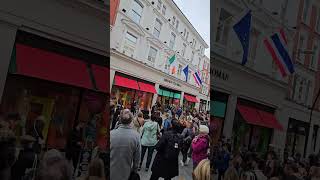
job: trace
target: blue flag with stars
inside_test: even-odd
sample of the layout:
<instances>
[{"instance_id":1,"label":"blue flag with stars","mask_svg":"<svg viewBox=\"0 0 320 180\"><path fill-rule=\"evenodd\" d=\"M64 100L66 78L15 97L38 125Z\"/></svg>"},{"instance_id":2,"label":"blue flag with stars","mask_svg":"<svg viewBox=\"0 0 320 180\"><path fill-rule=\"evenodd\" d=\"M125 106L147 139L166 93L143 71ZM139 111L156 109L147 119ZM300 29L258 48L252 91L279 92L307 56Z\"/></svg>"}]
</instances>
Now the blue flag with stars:
<instances>
[{"instance_id":1,"label":"blue flag with stars","mask_svg":"<svg viewBox=\"0 0 320 180\"><path fill-rule=\"evenodd\" d=\"M249 48L250 37L251 19L252 15L250 10L242 19L233 26L233 28L239 39L241 43L243 50L242 65L245 65L247 61L248 54Z\"/></svg>"}]
</instances>

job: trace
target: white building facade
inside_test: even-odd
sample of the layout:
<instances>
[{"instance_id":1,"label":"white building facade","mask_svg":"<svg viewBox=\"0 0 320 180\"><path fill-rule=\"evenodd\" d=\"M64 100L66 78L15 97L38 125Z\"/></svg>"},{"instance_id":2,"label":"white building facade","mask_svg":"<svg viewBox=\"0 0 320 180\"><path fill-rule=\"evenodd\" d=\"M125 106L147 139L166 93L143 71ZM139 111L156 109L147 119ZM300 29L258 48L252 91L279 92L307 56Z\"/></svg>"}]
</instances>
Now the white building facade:
<instances>
[{"instance_id":1,"label":"white building facade","mask_svg":"<svg viewBox=\"0 0 320 180\"><path fill-rule=\"evenodd\" d=\"M206 111L208 108L208 78L207 73L202 79L206 78L206 83L202 86L197 85L193 75L197 70L201 75L204 67L208 69L209 64L209 59L204 54L204 50L209 47L173 1L169 0L160 0L156 1L148 0L120 0L116 15L115 25L111 25L111 61L110 65L111 77L110 86L114 97L119 100L127 106L135 99L139 99L139 107L146 110L157 102L164 104L191 105L199 109L200 100L206 101ZM152 90L144 90L140 86L135 89L134 87L124 87L117 82L117 76L125 77L138 82L143 82L150 86ZM174 54L176 58L174 62L170 65L169 60ZM188 77L185 76L184 69L188 65ZM137 91L132 94L132 90ZM171 69L175 67L174 71Z\"/></svg>"},{"instance_id":2,"label":"white building facade","mask_svg":"<svg viewBox=\"0 0 320 180\"><path fill-rule=\"evenodd\" d=\"M278 6L269 1L256 1L254 4L249 1L231 0L221 1L216 4L214 12L213 27L214 40L211 54L214 64L211 68L212 108L215 123L222 125L221 134L233 139L235 148L242 146L255 149L262 152L271 145L275 147L281 155L286 148L287 151L291 144L289 136L291 126L289 123L290 119L299 119L308 123L310 111L306 106L302 106L293 101L291 97L297 98L297 92L295 96L291 94L292 77L282 77L264 45L263 40L284 26L288 40L288 47L290 56L294 55L295 33L295 29L291 29L296 23L298 8L298 2L288 1L280 1ZM242 54L242 50L239 39L235 34L232 28L234 24L240 20L250 8L252 11L252 18L249 53L248 61L245 66L241 66ZM312 131L305 133L311 138L300 137L300 144L296 146L294 150L290 149L289 156L298 152L306 156L311 153L311 141ZM310 105L313 101L314 94L312 88L302 88L303 92L303 100L306 105ZM262 114L262 118L247 119L246 113L255 113ZM295 65L296 69L295 75L303 73L299 65ZM319 119L319 113L314 111L313 119ZM309 82L313 85L314 78L309 75ZM319 143L314 146L319 151ZM319 121L313 121L312 124L319 124ZM272 121L273 125L268 123Z\"/></svg>"}]
</instances>

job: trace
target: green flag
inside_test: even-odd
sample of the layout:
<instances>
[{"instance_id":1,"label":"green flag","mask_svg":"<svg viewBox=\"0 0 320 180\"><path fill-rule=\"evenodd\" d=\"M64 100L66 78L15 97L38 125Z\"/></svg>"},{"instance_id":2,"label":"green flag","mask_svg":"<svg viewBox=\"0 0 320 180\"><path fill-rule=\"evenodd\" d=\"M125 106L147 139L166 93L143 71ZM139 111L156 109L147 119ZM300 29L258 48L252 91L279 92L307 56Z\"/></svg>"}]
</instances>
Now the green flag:
<instances>
[{"instance_id":1,"label":"green flag","mask_svg":"<svg viewBox=\"0 0 320 180\"><path fill-rule=\"evenodd\" d=\"M171 57L170 57L169 61L170 65L174 62L176 58L175 54Z\"/></svg>"}]
</instances>

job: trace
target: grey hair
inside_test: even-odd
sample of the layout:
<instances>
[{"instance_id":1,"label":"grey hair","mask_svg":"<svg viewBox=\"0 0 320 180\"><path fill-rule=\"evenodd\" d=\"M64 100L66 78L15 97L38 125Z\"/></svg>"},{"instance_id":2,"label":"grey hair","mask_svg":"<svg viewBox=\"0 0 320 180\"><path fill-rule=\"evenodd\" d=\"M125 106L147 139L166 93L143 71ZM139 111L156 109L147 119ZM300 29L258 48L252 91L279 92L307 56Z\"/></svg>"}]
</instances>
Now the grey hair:
<instances>
[{"instance_id":1,"label":"grey hair","mask_svg":"<svg viewBox=\"0 0 320 180\"><path fill-rule=\"evenodd\" d=\"M129 124L133 121L134 117L130 110L129 109L126 109L122 110L122 111L120 115L120 120L121 124Z\"/></svg>"}]
</instances>

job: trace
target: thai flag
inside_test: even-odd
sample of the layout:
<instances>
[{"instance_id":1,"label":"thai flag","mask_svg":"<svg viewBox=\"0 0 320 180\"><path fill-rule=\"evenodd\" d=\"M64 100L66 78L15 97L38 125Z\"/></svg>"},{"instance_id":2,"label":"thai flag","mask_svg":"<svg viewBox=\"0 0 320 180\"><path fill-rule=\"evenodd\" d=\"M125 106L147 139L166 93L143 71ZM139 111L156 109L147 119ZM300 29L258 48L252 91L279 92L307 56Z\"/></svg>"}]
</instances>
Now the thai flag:
<instances>
[{"instance_id":1,"label":"thai flag","mask_svg":"<svg viewBox=\"0 0 320 180\"><path fill-rule=\"evenodd\" d=\"M202 82L199 72L198 71L194 73L193 76L195 80L199 87L200 86L202 85Z\"/></svg>"},{"instance_id":2,"label":"thai flag","mask_svg":"<svg viewBox=\"0 0 320 180\"><path fill-rule=\"evenodd\" d=\"M287 50L287 39L283 30L284 29L280 29L280 31L275 33L268 38L265 38L264 40L264 44L267 49L271 55L275 63L278 67L282 76L284 77L288 75L290 72L290 74L294 73L294 67L291 59Z\"/></svg>"}]
</instances>

